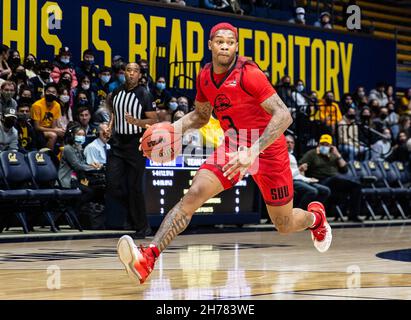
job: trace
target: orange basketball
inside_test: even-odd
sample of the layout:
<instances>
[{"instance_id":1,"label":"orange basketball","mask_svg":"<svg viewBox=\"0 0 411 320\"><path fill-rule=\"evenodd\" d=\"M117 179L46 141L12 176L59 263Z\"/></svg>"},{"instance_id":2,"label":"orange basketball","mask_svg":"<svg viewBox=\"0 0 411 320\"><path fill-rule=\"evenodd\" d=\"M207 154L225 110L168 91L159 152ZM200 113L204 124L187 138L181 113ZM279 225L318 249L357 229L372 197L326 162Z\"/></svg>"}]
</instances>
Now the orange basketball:
<instances>
[{"instance_id":1,"label":"orange basketball","mask_svg":"<svg viewBox=\"0 0 411 320\"><path fill-rule=\"evenodd\" d=\"M153 125L148 128L143 135L141 143L142 150L144 155L155 162L162 163L171 161L175 159L177 155L181 152L182 147L181 138L182 135L178 133L175 133L175 129L170 122L162 122Z\"/></svg>"}]
</instances>

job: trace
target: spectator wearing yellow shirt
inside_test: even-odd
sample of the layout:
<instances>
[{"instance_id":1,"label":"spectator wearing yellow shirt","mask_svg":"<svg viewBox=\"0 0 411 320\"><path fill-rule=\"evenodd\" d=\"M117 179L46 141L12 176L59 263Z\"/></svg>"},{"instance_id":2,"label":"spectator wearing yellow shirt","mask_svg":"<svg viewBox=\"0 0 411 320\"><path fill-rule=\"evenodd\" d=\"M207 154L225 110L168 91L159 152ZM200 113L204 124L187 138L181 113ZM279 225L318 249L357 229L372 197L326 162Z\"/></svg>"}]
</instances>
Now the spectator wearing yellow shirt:
<instances>
[{"instance_id":1,"label":"spectator wearing yellow shirt","mask_svg":"<svg viewBox=\"0 0 411 320\"><path fill-rule=\"evenodd\" d=\"M411 115L411 87L404 92L404 96L402 97L400 101L399 112L400 115Z\"/></svg>"},{"instance_id":2,"label":"spectator wearing yellow shirt","mask_svg":"<svg viewBox=\"0 0 411 320\"><path fill-rule=\"evenodd\" d=\"M318 109L314 116L314 120L318 120L324 123L328 127L330 127L332 133L334 135L337 123L342 120L342 115L338 103L334 99L334 95L332 91L327 91L324 96L324 99L318 103Z\"/></svg>"},{"instance_id":3,"label":"spectator wearing yellow shirt","mask_svg":"<svg viewBox=\"0 0 411 320\"><path fill-rule=\"evenodd\" d=\"M45 86L45 97L37 101L32 105L31 114L32 119L34 122L35 131L39 132L39 138L43 137L46 141L46 145L50 150L54 150L55 143L59 137L64 137L65 130L58 127L58 121L61 116L61 111L59 103L57 101L57 87L55 83L50 83Z\"/></svg>"}]
</instances>

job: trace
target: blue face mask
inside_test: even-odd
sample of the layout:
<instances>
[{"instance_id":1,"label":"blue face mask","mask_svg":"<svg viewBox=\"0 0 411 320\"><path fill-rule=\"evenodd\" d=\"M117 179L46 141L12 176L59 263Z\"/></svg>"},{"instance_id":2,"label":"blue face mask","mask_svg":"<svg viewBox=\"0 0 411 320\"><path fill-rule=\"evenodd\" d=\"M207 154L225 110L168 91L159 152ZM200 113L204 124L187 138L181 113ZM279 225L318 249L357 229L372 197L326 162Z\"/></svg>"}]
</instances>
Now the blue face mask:
<instances>
[{"instance_id":1,"label":"blue face mask","mask_svg":"<svg viewBox=\"0 0 411 320\"><path fill-rule=\"evenodd\" d=\"M330 147L328 146L320 146L319 151L322 155L328 155L330 150Z\"/></svg>"},{"instance_id":2,"label":"blue face mask","mask_svg":"<svg viewBox=\"0 0 411 320\"><path fill-rule=\"evenodd\" d=\"M178 103L176 102L170 102L169 104L169 108L173 111L175 111L177 109L178 105Z\"/></svg>"},{"instance_id":3,"label":"blue face mask","mask_svg":"<svg viewBox=\"0 0 411 320\"><path fill-rule=\"evenodd\" d=\"M161 91L162 89L163 91L166 87L166 84L164 83L157 82L156 85L157 89Z\"/></svg>"},{"instance_id":4,"label":"blue face mask","mask_svg":"<svg viewBox=\"0 0 411 320\"><path fill-rule=\"evenodd\" d=\"M74 138L74 142L77 144L81 144L80 145L84 144L86 139L85 136L77 136L77 134Z\"/></svg>"},{"instance_id":5,"label":"blue face mask","mask_svg":"<svg viewBox=\"0 0 411 320\"><path fill-rule=\"evenodd\" d=\"M124 74L120 74L122 75L119 75L118 80L119 78L119 80L123 85L126 81L126 78Z\"/></svg>"},{"instance_id":6,"label":"blue face mask","mask_svg":"<svg viewBox=\"0 0 411 320\"><path fill-rule=\"evenodd\" d=\"M297 85L296 89L298 92L302 92L304 90L304 86L302 85Z\"/></svg>"},{"instance_id":7,"label":"blue face mask","mask_svg":"<svg viewBox=\"0 0 411 320\"><path fill-rule=\"evenodd\" d=\"M68 58L61 58L60 61L65 64L68 64L70 61L70 59Z\"/></svg>"},{"instance_id":8,"label":"blue face mask","mask_svg":"<svg viewBox=\"0 0 411 320\"><path fill-rule=\"evenodd\" d=\"M111 78L111 76L107 75L103 75L105 76L101 76L101 81L105 84L109 82Z\"/></svg>"}]
</instances>

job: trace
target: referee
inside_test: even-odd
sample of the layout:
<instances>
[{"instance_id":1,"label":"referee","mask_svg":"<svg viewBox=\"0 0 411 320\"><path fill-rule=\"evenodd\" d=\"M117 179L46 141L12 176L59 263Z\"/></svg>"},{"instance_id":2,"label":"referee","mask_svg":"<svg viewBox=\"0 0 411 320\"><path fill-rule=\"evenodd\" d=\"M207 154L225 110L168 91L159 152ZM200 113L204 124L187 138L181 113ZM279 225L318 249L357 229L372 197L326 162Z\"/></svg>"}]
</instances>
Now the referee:
<instances>
[{"instance_id":1,"label":"referee","mask_svg":"<svg viewBox=\"0 0 411 320\"><path fill-rule=\"evenodd\" d=\"M152 101L151 94L143 87L139 85L139 80L141 76L141 69L138 63L128 63L125 72L126 82L111 93L107 99L107 104L111 114L109 125L106 132L112 136L109 142L111 148L108 154L106 174L107 188L107 196L114 199L119 202L127 209L129 217L136 231L134 238L143 238L151 232L146 213L145 200L143 194L143 178L145 167L145 159L141 151L138 151L139 141L143 134L145 126L158 122L157 117ZM131 117L133 120L133 124L129 124Z\"/></svg>"}]
</instances>

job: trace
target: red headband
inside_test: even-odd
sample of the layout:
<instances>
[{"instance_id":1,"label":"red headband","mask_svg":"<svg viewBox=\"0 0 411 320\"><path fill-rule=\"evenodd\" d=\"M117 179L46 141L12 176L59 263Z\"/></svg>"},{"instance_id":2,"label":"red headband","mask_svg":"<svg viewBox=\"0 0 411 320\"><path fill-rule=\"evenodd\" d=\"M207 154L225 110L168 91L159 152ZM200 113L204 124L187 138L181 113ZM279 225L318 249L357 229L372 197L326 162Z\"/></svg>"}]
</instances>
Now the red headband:
<instances>
[{"instance_id":1,"label":"red headband","mask_svg":"<svg viewBox=\"0 0 411 320\"><path fill-rule=\"evenodd\" d=\"M213 38L217 31L224 29L224 30L228 30L232 31L235 35L236 39L238 39L238 33L236 28L230 24L228 23L223 22L216 25L211 29L210 34L210 40Z\"/></svg>"}]
</instances>

